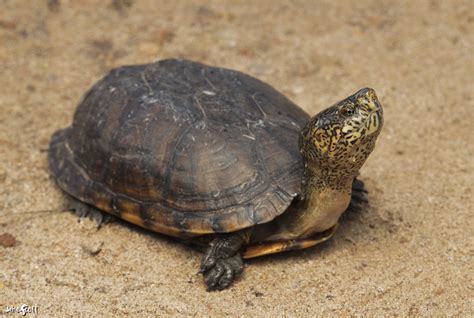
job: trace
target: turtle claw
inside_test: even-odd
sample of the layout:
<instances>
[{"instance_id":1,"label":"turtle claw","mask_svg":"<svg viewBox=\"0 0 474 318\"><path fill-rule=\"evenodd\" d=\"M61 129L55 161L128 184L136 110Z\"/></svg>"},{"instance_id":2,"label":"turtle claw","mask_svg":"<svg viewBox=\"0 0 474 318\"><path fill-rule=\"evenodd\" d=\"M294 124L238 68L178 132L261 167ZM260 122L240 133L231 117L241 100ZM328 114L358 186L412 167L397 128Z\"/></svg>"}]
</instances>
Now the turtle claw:
<instances>
[{"instance_id":1,"label":"turtle claw","mask_svg":"<svg viewBox=\"0 0 474 318\"><path fill-rule=\"evenodd\" d=\"M70 208L79 218L78 222L83 218L89 218L96 222L98 231L103 225L113 222L116 218L112 215L101 211L97 209L92 206L74 199L73 198L70 204Z\"/></svg>"},{"instance_id":2,"label":"turtle claw","mask_svg":"<svg viewBox=\"0 0 474 318\"><path fill-rule=\"evenodd\" d=\"M218 284L220 278L224 272L224 268L221 263L222 262L218 262L214 267L210 269L205 273L204 274L204 281L206 285L208 291L214 290L215 288Z\"/></svg>"},{"instance_id":3,"label":"turtle claw","mask_svg":"<svg viewBox=\"0 0 474 318\"><path fill-rule=\"evenodd\" d=\"M243 270L243 263L242 258L240 254L237 254L227 259L221 259L216 262L214 266L204 273L204 280L207 287L207 291L222 290L229 286L235 278L241 274Z\"/></svg>"}]
</instances>

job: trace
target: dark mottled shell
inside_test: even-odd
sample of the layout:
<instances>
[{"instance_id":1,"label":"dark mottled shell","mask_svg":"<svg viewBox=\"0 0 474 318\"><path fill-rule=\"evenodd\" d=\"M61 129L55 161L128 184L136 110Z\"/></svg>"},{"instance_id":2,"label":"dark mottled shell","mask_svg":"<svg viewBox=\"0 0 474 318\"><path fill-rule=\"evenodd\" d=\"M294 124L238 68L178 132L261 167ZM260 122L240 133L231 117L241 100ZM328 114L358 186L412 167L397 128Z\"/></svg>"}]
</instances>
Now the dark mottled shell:
<instances>
[{"instance_id":1,"label":"dark mottled shell","mask_svg":"<svg viewBox=\"0 0 474 318\"><path fill-rule=\"evenodd\" d=\"M306 113L267 84L242 73L184 60L171 59L152 64L120 67L111 71L107 76L92 87L78 107L70 128L56 132L52 139L49 155L50 167L61 188L78 199L131 222L159 232L180 237L219 232L229 232L270 221L285 211L299 191L303 167L297 144L300 131L309 118Z\"/></svg>"}]
</instances>

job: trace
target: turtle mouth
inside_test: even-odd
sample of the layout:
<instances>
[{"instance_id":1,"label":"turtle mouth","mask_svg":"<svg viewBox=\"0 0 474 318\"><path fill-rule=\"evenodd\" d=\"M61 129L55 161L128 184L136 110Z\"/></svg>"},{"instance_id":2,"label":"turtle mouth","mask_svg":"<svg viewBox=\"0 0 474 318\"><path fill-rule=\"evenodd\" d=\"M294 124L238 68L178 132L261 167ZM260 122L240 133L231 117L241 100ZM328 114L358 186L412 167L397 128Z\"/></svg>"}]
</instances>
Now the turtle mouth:
<instances>
[{"instance_id":1,"label":"turtle mouth","mask_svg":"<svg viewBox=\"0 0 474 318\"><path fill-rule=\"evenodd\" d=\"M350 97L349 97L352 101L357 107L360 111L358 116L356 116L352 119L358 126L358 132L361 137L374 134L378 134L383 124L383 108L374 90L367 87L360 90Z\"/></svg>"},{"instance_id":2,"label":"turtle mouth","mask_svg":"<svg viewBox=\"0 0 474 318\"><path fill-rule=\"evenodd\" d=\"M366 126L368 130L369 134L379 133L383 125L383 110L380 106L378 108L370 112L368 119L367 118Z\"/></svg>"},{"instance_id":3,"label":"turtle mouth","mask_svg":"<svg viewBox=\"0 0 474 318\"><path fill-rule=\"evenodd\" d=\"M378 134L383 126L383 108L375 94L374 91L367 106L368 106L369 113L364 126L367 130L367 134Z\"/></svg>"}]
</instances>

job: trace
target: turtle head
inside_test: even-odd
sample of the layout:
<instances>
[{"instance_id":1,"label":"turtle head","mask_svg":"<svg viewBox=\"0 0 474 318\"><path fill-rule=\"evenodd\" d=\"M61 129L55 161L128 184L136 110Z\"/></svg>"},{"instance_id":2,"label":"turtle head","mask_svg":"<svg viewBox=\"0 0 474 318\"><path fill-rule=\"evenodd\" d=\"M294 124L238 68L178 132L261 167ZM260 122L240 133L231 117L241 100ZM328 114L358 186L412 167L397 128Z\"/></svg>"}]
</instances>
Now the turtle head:
<instances>
[{"instance_id":1,"label":"turtle head","mask_svg":"<svg viewBox=\"0 0 474 318\"><path fill-rule=\"evenodd\" d=\"M312 162L322 168L326 167L338 171L343 171L352 174L358 171L372 151L383 124L383 109L373 89L369 88L363 88L351 96L343 100L314 116L303 129L300 136L300 151L307 162Z\"/></svg>"}]
</instances>

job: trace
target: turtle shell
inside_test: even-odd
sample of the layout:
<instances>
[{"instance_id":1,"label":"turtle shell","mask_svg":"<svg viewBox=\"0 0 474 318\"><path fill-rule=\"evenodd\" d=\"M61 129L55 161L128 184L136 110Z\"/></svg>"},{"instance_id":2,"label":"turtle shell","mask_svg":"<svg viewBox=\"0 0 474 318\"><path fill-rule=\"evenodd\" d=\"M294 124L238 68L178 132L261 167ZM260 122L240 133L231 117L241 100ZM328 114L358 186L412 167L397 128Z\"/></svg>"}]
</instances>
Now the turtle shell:
<instances>
[{"instance_id":1,"label":"turtle shell","mask_svg":"<svg viewBox=\"0 0 474 318\"><path fill-rule=\"evenodd\" d=\"M202 234L230 232L270 221L285 211L300 190L303 164L298 148L299 133L309 118L305 112L270 86L254 78L239 72L210 66L182 59L168 59L153 64L126 66L115 69L92 87L78 106L71 126L53 134L49 152L50 168L60 187L75 198L128 221L155 231L178 237L189 237Z\"/></svg>"}]
</instances>

